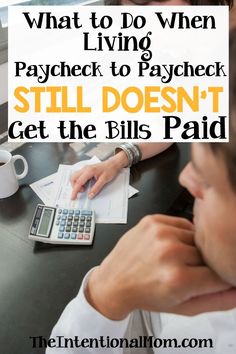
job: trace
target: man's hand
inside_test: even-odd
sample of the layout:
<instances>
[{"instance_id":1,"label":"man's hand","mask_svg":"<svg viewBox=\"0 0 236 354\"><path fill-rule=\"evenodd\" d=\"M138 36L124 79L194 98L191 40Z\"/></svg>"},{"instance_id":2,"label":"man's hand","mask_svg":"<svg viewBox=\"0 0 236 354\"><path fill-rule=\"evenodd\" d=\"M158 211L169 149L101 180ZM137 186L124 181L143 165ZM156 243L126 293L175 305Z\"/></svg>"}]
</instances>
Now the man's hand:
<instances>
[{"instance_id":1,"label":"man's hand","mask_svg":"<svg viewBox=\"0 0 236 354\"><path fill-rule=\"evenodd\" d=\"M219 305L219 295L222 300L222 294L226 294L231 301L223 307L228 308L236 306L236 297L232 293L231 286L222 281L219 277L204 264L201 256L194 243L194 228L193 224L184 219L160 215L146 216L132 229L123 236L113 250L102 263L91 275L86 290L86 296L91 305L106 317L115 320L124 319L132 310L139 309L151 311L180 313L190 315L206 311L222 309L222 302Z\"/></svg>"}]
</instances>

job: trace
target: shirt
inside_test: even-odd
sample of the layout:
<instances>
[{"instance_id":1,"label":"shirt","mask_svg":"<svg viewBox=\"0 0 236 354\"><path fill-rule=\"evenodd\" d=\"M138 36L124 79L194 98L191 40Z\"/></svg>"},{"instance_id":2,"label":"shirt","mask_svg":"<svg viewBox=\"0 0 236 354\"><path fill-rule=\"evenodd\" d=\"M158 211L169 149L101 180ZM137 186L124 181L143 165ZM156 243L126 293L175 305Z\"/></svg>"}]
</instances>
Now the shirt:
<instances>
[{"instance_id":1,"label":"shirt","mask_svg":"<svg viewBox=\"0 0 236 354\"><path fill-rule=\"evenodd\" d=\"M85 278L78 294L66 307L57 323L53 329L50 339L51 348L47 347L46 354L81 354L90 353L95 354L99 353L120 354L135 353L175 354L179 353L184 354L236 354L236 308L230 311L206 313L191 317L169 314L140 311L136 311L132 313L125 319L121 321L113 321L105 317L94 309L87 301L85 297L84 292L90 271ZM148 339L153 341L154 348L138 348L138 344L143 345ZM135 348L120 348L119 343L128 343ZM172 348L167 346L171 340ZM206 346L204 349L204 341L206 341ZM109 344L109 348L103 347ZM173 346L175 345L180 346L179 348Z\"/></svg>"}]
</instances>

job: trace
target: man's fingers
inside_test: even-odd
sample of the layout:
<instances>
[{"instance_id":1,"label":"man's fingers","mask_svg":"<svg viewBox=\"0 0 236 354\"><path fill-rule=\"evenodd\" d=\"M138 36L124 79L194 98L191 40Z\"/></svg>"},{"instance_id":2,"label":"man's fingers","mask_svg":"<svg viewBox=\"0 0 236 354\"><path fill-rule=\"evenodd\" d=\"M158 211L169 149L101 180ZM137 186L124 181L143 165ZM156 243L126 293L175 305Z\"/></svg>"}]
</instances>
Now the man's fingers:
<instances>
[{"instance_id":1,"label":"man's fingers","mask_svg":"<svg viewBox=\"0 0 236 354\"><path fill-rule=\"evenodd\" d=\"M167 312L173 313L192 316L200 313L214 311L221 311L231 309L236 307L236 289L231 286L220 279L218 275L205 266L195 266L183 269L182 286L180 292L180 304L170 308Z\"/></svg>"},{"instance_id":2,"label":"man's fingers","mask_svg":"<svg viewBox=\"0 0 236 354\"><path fill-rule=\"evenodd\" d=\"M196 249L195 243L194 240L194 233L192 230L182 229L175 227L169 227L168 225L168 230L166 230L166 237L167 235L170 240L176 240L176 239L186 245L192 246Z\"/></svg>"},{"instance_id":3,"label":"man's fingers","mask_svg":"<svg viewBox=\"0 0 236 354\"><path fill-rule=\"evenodd\" d=\"M90 199L94 198L101 190L103 187L107 182L105 178L101 177L99 177L96 182L90 190L88 195Z\"/></svg>"},{"instance_id":4,"label":"man's fingers","mask_svg":"<svg viewBox=\"0 0 236 354\"><path fill-rule=\"evenodd\" d=\"M217 274L216 274L206 266L201 266L199 267L190 267L185 270L186 274L189 279L188 285L186 289L186 296L190 298L210 294L227 290L231 287L228 284L221 280Z\"/></svg>"},{"instance_id":5,"label":"man's fingers","mask_svg":"<svg viewBox=\"0 0 236 354\"><path fill-rule=\"evenodd\" d=\"M191 246L195 246L195 248L196 248L194 240L194 231L191 225L186 227L183 224L184 228L175 226L165 220L165 222L161 221L158 214L155 218L155 216L151 215L152 216L148 216L144 217L140 223L140 226L145 230L148 228L153 230L150 231L152 234L157 236L159 240L163 239L164 241L168 240L172 243L178 241Z\"/></svg>"},{"instance_id":6,"label":"man's fingers","mask_svg":"<svg viewBox=\"0 0 236 354\"><path fill-rule=\"evenodd\" d=\"M173 262L177 261L179 263L180 261L184 264L188 266L200 266L204 264L202 257L199 251L193 246L189 244L185 244L179 243L179 247L177 242L176 247L176 251L174 252L179 253L178 254L173 255Z\"/></svg>"},{"instance_id":7,"label":"man's fingers","mask_svg":"<svg viewBox=\"0 0 236 354\"><path fill-rule=\"evenodd\" d=\"M219 292L201 296L194 298L171 309L169 312L189 316L193 316L202 313L206 312L221 311L226 311L232 309L236 307L236 288L231 288L231 289Z\"/></svg>"},{"instance_id":8,"label":"man's fingers","mask_svg":"<svg viewBox=\"0 0 236 354\"><path fill-rule=\"evenodd\" d=\"M179 228L189 230L194 230L194 226L193 223L188 220L184 218L170 216L158 214L154 215L151 216L158 222L163 223L167 225L173 226Z\"/></svg>"}]
</instances>

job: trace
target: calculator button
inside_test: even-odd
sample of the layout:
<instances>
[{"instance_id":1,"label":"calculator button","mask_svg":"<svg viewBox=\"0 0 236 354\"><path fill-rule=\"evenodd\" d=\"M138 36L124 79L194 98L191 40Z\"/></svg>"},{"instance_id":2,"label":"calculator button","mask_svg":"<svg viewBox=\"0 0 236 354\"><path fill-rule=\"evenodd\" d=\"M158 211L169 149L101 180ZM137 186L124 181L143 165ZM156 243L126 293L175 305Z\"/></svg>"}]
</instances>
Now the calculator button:
<instances>
[{"instance_id":1,"label":"calculator button","mask_svg":"<svg viewBox=\"0 0 236 354\"><path fill-rule=\"evenodd\" d=\"M68 216L68 220L72 221L73 220L73 216Z\"/></svg>"},{"instance_id":2,"label":"calculator button","mask_svg":"<svg viewBox=\"0 0 236 354\"><path fill-rule=\"evenodd\" d=\"M60 226L59 230L60 232L64 232L65 228L64 226Z\"/></svg>"},{"instance_id":3,"label":"calculator button","mask_svg":"<svg viewBox=\"0 0 236 354\"><path fill-rule=\"evenodd\" d=\"M62 220L60 223L60 226L65 226L66 225L66 221Z\"/></svg>"},{"instance_id":4,"label":"calculator button","mask_svg":"<svg viewBox=\"0 0 236 354\"><path fill-rule=\"evenodd\" d=\"M67 226L71 226L72 224L71 220L70 222L69 220L67 223Z\"/></svg>"},{"instance_id":5,"label":"calculator button","mask_svg":"<svg viewBox=\"0 0 236 354\"><path fill-rule=\"evenodd\" d=\"M71 239L76 239L77 234L74 232L72 232L71 235Z\"/></svg>"},{"instance_id":6,"label":"calculator button","mask_svg":"<svg viewBox=\"0 0 236 354\"><path fill-rule=\"evenodd\" d=\"M92 215L92 211L86 210L82 210L81 213L81 215L90 216Z\"/></svg>"},{"instance_id":7,"label":"calculator button","mask_svg":"<svg viewBox=\"0 0 236 354\"><path fill-rule=\"evenodd\" d=\"M60 220L61 219L61 215L58 215L57 218L57 220Z\"/></svg>"},{"instance_id":8,"label":"calculator button","mask_svg":"<svg viewBox=\"0 0 236 354\"><path fill-rule=\"evenodd\" d=\"M79 216L74 216L74 221L79 221Z\"/></svg>"},{"instance_id":9,"label":"calculator button","mask_svg":"<svg viewBox=\"0 0 236 354\"><path fill-rule=\"evenodd\" d=\"M72 232L77 232L77 227L73 227L72 230Z\"/></svg>"},{"instance_id":10,"label":"calculator button","mask_svg":"<svg viewBox=\"0 0 236 354\"><path fill-rule=\"evenodd\" d=\"M60 238L60 239L64 237L64 233L63 232L59 232L58 234L58 238Z\"/></svg>"},{"instance_id":11,"label":"calculator button","mask_svg":"<svg viewBox=\"0 0 236 354\"><path fill-rule=\"evenodd\" d=\"M81 216L80 219L80 221L85 221L85 216Z\"/></svg>"},{"instance_id":12,"label":"calculator button","mask_svg":"<svg viewBox=\"0 0 236 354\"><path fill-rule=\"evenodd\" d=\"M92 217L91 216L87 216L86 220L87 218L87 221L91 221L92 219Z\"/></svg>"},{"instance_id":13,"label":"calculator button","mask_svg":"<svg viewBox=\"0 0 236 354\"><path fill-rule=\"evenodd\" d=\"M56 221L56 224L57 226L60 225L60 221Z\"/></svg>"},{"instance_id":14,"label":"calculator button","mask_svg":"<svg viewBox=\"0 0 236 354\"><path fill-rule=\"evenodd\" d=\"M62 209L58 209L58 214L61 214L62 213Z\"/></svg>"},{"instance_id":15,"label":"calculator button","mask_svg":"<svg viewBox=\"0 0 236 354\"><path fill-rule=\"evenodd\" d=\"M85 228L85 232L88 233L90 233L90 228Z\"/></svg>"},{"instance_id":16,"label":"calculator button","mask_svg":"<svg viewBox=\"0 0 236 354\"><path fill-rule=\"evenodd\" d=\"M74 215L74 210L72 209L70 210L69 211L69 215Z\"/></svg>"},{"instance_id":17,"label":"calculator button","mask_svg":"<svg viewBox=\"0 0 236 354\"><path fill-rule=\"evenodd\" d=\"M64 209L63 212L64 215L67 215L68 213L68 209Z\"/></svg>"},{"instance_id":18,"label":"calculator button","mask_svg":"<svg viewBox=\"0 0 236 354\"><path fill-rule=\"evenodd\" d=\"M66 228L66 232L71 232L71 227L67 226Z\"/></svg>"},{"instance_id":19,"label":"calculator button","mask_svg":"<svg viewBox=\"0 0 236 354\"><path fill-rule=\"evenodd\" d=\"M85 240L89 240L90 238L90 234L83 234Z\"/></svg>"},{"instance_id":20,"label":"calculator button","mask_svg":"<svg viewBox=\"0 0 236 354\"><path fill-rule=\"evenodd\" d=\"M67 220L67 216L63 215L62 218L62 220Z\"/></svg>"},{"instance_id":21,"label":"calculator button","mask_svg":"<svg viewBox=\"0 0 236 354\"><path fill-rule=\"evenodd\" d=\"M70 233L66 232L64 235L64 239L69 239L70 237Z\"/></svg>"},{"instance_id":22,"label":"calculator button","mask_svg":"<svg viewBox=\"0 0 236 354\"><path fill-rule=\"evenodd\" d=\"M75 216L81 215L80 214L80 210L75 210Z\"/></svg>"},{"instance_id":23,"label":"calculator button","mask_svg":"<svg viewBox=\"0 0 236 354\"><path fill-rule=\"evenodd\" d=\"M84 222L80 222L79 226L84 227L85 223Z\"/></svg>"},{"instance_id":24,"label":"calculator button","mask_svg":"<svg viewBox=\"0 0 236 354\"><path fill-rule=\"evenodd\" d=\"M91 227L91 222L86 222L86 227Z\"/></svg>"},{"instance_id":25,"label":"calculator button","mask_svg":"<svg viewBox=\"0 0 236 354\"><path fill-rule=\"evenodd\" d=\"M74 222L73 225L73 227L77 227L78 226L78 222Z\"/></svg>"},{"instance_id":26,"label":"calculator button","mask_svg":"<svg viewBox=\"0 0 236 354\"><path fill-rule=\"evenodd\" d=\"M79 229L79 233L82 233L84 231L84 227L80 227Z\"/></svg>"},{"instance_id":27,"label":"calculator button","mask_svg":"<svg viewBox=\"0 0 236 354\"><path fill-rule=\"evenodd\" d=\"M82 233L78 233L77 235L77 239L83 239L83 234Z\"/></svg>"}]
</instances>

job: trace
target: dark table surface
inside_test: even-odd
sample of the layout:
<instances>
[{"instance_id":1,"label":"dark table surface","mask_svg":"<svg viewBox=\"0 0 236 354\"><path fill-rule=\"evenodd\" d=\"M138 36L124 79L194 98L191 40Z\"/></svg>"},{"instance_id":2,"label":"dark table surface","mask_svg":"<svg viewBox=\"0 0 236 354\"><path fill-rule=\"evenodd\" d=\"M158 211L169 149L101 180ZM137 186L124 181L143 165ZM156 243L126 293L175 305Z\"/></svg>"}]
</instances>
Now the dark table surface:
<instances>
[{"instance_id":1,"label":"dark table surface","mask_svg":"<svg viewBox=\"0 0 236 354\"><path fill-rule=\"evenodd\" d=\"M88 270L102 261L123 234L143 217L148 214L159 213L166 213L181 192L181 188L178 183L178 174L189 158L189 148L188 144L175 145L161 155L140 163L131 169L131 184L139 190L139 194L129 200L128 209L128 223L124 225L106 224L97 224L93 246L60 246L36 243L28 239L28 234L30 225L36 205L41 201L31 189L28 184L57 171L59 163L72 164L81 159L67 144L25 144L12 154L21 154L27 159L29 166L29 174L23 181L19 190L14 196L4 200L0 200L0 354L27 354L44 353L45 350L33 349L29 336L44 336L48 338L53 327L65 306L78 292L82 279Z\"/></svg>"}]
</instances>

